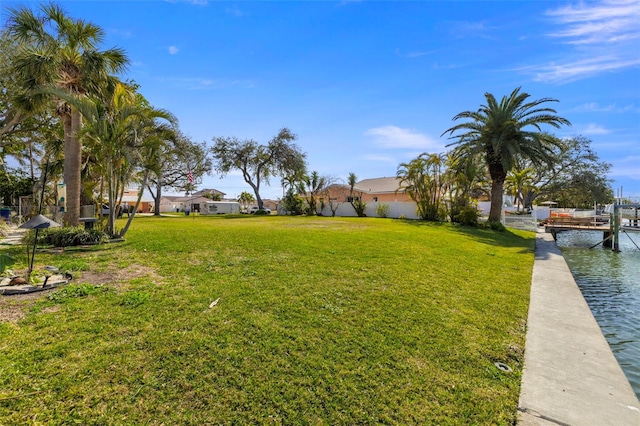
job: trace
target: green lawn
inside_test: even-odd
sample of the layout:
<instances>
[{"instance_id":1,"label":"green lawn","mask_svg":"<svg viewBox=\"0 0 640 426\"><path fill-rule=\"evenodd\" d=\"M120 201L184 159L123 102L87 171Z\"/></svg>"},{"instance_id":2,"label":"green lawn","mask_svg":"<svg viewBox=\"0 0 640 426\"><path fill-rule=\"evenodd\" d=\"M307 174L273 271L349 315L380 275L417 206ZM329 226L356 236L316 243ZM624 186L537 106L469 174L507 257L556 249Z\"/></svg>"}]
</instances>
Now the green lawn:
<instances>
[{"instance_id":1,"label":"green lawn","mask_svg":"<svg viewBox=\"0 0 640 426\"><path fill-rule=\"evenodd\" d=\"M0 309L25 309L29 312L20 322L0 322L0 424L310 424L314 425L393 424L515 424L523 359L524 333L533 260L534 234L523 232L495 232L447 225L385 219L246 216L136 218L124 242L57 253L38 251L35 263L72 270L74 283L36 301L1 296ZM497 361L509 365L514 371L506 374L494 365ZM23 248L10 250L24 264Z\"/></svg>"}]
</instances>

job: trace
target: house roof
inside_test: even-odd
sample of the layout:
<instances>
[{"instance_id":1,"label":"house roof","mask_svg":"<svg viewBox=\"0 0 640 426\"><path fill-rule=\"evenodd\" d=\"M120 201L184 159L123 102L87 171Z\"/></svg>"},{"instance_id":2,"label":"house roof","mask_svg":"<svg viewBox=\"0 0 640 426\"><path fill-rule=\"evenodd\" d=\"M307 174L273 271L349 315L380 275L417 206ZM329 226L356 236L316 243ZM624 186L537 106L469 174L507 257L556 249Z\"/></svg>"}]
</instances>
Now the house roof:
<instances>
[{"instance_id":1,"label":"house roof","mask_svg":"<svg viewBox=\"0 0 640 426\"><path fill-rule=\"evenodd\" d=\"M377 178L365 179L360 181L355 184L354 189L361 192L370 193L395 193L400 187L400 180L396 177L383 177ZM403 192L402 190L397 192Z\"/></svg>"}]
</instances>

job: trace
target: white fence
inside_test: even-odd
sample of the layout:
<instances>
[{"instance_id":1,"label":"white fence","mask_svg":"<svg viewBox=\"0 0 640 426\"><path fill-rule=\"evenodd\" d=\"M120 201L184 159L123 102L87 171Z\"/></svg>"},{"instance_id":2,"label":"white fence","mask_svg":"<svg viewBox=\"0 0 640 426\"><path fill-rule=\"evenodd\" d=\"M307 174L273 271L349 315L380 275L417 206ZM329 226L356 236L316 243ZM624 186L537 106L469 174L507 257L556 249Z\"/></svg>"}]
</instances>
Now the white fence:
<instances>
[{"instance_id":1,"label":"white fence","mask_svg":"<svg viewBox=\"0 0 640 426\"><path fill-rule=\"evenodd\" d=\"M388 202L384 203L372 202L367 204L365 211L366 217L379 217L377 213L378 206L384 204L388 206L387 218L398 218L403 217L409 219L418 219L417 210L417 206L415 202ZM351 204L347 202L343 202L338 205L335 214L338 217L356 217L357 215ZM323 216L332 216L332 212L329 206L327 204L321 212Z\"/></svg>"},{"instance_id":2,"label":"white fence","mask_svg":"<svg viewBox=\"0 0 640 426\"><path fill-rule=\"evenodd\" d=\"M538 222L535 209L531 214L505 214L503 210L502 218L502 222L504 226L514 228L526 230L531 231L536 231L538 226Z\"/></svg>"}]
</instances>

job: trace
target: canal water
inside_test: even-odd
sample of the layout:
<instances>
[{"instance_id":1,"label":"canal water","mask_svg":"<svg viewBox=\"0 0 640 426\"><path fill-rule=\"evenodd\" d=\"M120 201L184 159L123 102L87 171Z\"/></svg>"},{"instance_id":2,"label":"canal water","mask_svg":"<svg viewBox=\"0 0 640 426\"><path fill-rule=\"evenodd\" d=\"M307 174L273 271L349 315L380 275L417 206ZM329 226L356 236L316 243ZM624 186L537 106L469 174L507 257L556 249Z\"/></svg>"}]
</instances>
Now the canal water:
<instances>
[{"instance_id":1,"label":"canal water","mask_svg":"<svg viewBox=\"0 0 640 426\"><path fill-rule=\"evenodd\" d=\"M601 244L591 250L590 247L600 242L603 238L602 232L568 231L557 234L557 243L582 293L620 365L624 371L636 394L640 399L640 251L636 246L640 246L640 232L621 233L619 237L621 252L615 253L608 249L603 248Z\"/></svg>"}]
</instances>

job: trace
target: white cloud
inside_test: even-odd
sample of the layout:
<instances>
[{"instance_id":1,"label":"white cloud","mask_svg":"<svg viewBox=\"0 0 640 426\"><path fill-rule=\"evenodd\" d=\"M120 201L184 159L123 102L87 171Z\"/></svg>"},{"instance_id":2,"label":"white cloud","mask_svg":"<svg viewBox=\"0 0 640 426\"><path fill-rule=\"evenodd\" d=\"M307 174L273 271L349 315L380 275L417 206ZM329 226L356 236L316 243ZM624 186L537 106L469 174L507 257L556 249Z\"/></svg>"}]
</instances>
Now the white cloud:
<instances>
[{"instance_id":1,"label":"white cloud","mask_svg":"<svg viewBox=\"0 0 640 426\"><path fill-rule=\"evenodd\" d=\"M610 172L609 175L613 177L623 177L627 178L640 180L640 167L638 167L638 161L640 161L640 157L631 157L620 160L612 162L614 166Z\"/></svg>"},{"instance_id":2,"label":"white cloud","mask_svg":"<svg viewBox=\"0 0 640 426\"><path fill-rule=\"evenodd\" d=\"M440 152L444 150L444 145L439 141L433 139L428 136L410 129L405 129L391 125L379 127L370 129L365 132L365 135L373 136L377 144L385 148L394 149L419 149L432 152Z\"/></svg>"},{"instance_id":3,"label":"white cloud","mask_svg":"<svg viewBox=\"0 0 640 426\"><path fill-rule=\"evenodd\" d=\"M251 89L256 87L256 84L250 80L219 80L208 78L190 78L184 77L180 78L172 77L159 77L159 80L165 82L174 84L187 90L197 90L210 89L212 90L229 88L230 87L235 87L243 89Z\"/></svg>"},{"instance_id":4,"label":"white cloud","mask_svg":"<svg viewBox=\"0 0 640 426\"><path fill-rule=\"evenodd\" d=\"M558 64L554 63L543 65L536 65L528 67L523 67L515 70L534 74L534 81L564 83L574 81L579 79L596 75L605 72L614 71L640 65L640 57L635 57L623 58L610 55L604 55L602 56L595 56L584 59L575 58L574 60Z\"/></svg>"},{"instance_id":5,"label":"white cloud","mask_svg":"<svg viewBox=\"0 0 640 426\"><path fill-rule=\"evenodd\" d=\"M239 17L243 16L243 12L235 5L228 7L225 10L226 13L233 16L238 17Z\"/></svg>"},{"instance_id":6,"label":"white cloud","mask_svg":"<svg viewBox=\"0 0 640 426\"><path fill-rule=\"evenodd\" d=\"M591 102L584 104L580 105L572 109L571 111L580 112L610 112L617 113L636 112L640 112L640 107L636 107L633 103L625 106L620 106L613 104L602 106L595 102Z\"/></svg>"},{"instance_id":7,"label":"white cloud","mask_svg":"<svg viewBox=\"0 0 640 426\"><path fill-rule=\"evenodd\" d=\"M599 125L592 123L587 124L580 133L586 136L597 135L605 135L611 133L609 130Z\"/></svg>"},{"instance_id":8,"label":"white cloud","mask_svg":"<svg viewBox=\"0 0 640 426\"><path fill-rule=\"evenodd\" d=\"M457 38L463 38L478 37L491 40L495 40L495 37L489 34L498 28L497 27L488 25L486 21L471 22L473 21L455 21L448 23L449 31Z\"/></svg>"},{"instance_id":9,"label":"white cloud","mask_svg":"<svg viewBox=\"0 0 640 426\"><path fill-rule=\"evenodd\" d=\"M173 55L177 54L179 50L178 47L172 45L168 47L168 52L172 55Z\"/></svg>"},{"instance_id":10,"label":"white cloud","mask_svg":"<svg viewBox=\"0 0 640 426\"><path fill-rule=\"evenodd\" d=\"M363 159L370 161L390 164L394 166L398 164L398 160L396 158L389 156L371 154L363 155Z\"/></svg>"},{"instance_id":11,"label":"white cloud","mask_svg":"<svg viewBox=\"0 0 640 426\"><path fill-rule=\"evenodd\" d=\"M565 39L569 44L617 43L640 38L640 30L638 26L640 19L640 2L636 0L605 0L598 3L581 3L577 6L571 5L548 11L547 15L553 17L561 24L566 26L558 31L548 35Z\"/></svg>"},{"instance_id":12,"label":"white cloud","mask_svg":"<svg viewBox=\"0 0 640 426\"><path fill-rule=\"evenodd\" d=\"M400 49L396 48L395 51L396 55L403 58L407 58L411 59L431 55L438 52L437 50L421 51L412 51L405 53L401 52Z\"/></svg>"},{"instance_id":13,"label":"white cloud","mask_svg":"<svg viewBox=\"0 0 640 426\"><path fill-rule=\"evenodd\" d=\"M565 6L550 10L546 14L559 26L546 35L572 47L569 51L563 53L564 60L557 63L542 64L518 69L534 75L536 81L563 83L603 73L625 69L640 65L640 59L638 55L637 44L640 37L640 0L603 0L595 2L581 2L576 5Z\"/></svg>"}]
</instances>

